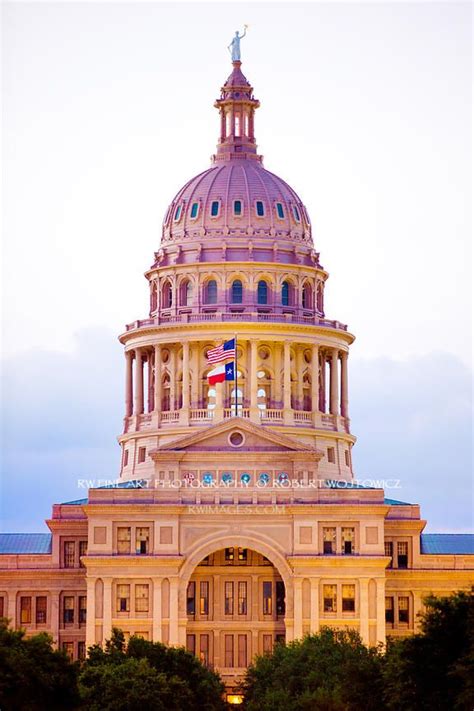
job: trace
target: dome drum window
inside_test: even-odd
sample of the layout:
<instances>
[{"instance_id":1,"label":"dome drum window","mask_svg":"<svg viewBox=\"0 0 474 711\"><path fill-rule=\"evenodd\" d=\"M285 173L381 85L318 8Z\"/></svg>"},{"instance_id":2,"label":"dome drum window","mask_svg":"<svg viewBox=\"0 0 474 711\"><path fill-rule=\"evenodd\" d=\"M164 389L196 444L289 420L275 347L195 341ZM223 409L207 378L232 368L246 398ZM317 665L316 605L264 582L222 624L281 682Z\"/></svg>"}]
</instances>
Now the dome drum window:
<instances>
[{"instance_id":1,"label":"dome drum window","mask_svg":"<svg viewBox=\"0 0 474 711\"><path fill-rule=\"evenodd\" d=\"M243 300L243 286L241 280L234 280L232 284L231 291L231 302L235 304L241 304Z\"/></svg>"},{"instance_id":2,"label":"dome drum window","mask_svg":"<svg viewBox=\"0 0 474 711\"><path fill-rule=\"evenodd\" d=\"M233 207L233 212L234 216L238 217L242 216L242 201L240 200L234 200Z\"/></svg>"},{"instance_id":3,"label":"dome drum window","mask_svg":"<svg viewBox=\"0 0 474 711\"><path fill-rule=\"evenodd\" d=\"M277 202L276 205L276 209L277 217L282 220L285 218L285 215L283 206L281 202Z\"/></svg>"},{"instance_id":4,"label":"dome drum window","mask_svg":"<svg viewBox=\"0 0 474 711\"><path fill-rule=\"evenodd\" d=\"M257 200L255 204L255 209L257 218L258 217L264 217L265 215L264 203L260 200Z\"/></svg>"},{"instance_id":5,"label":"dome drum window","mask_svg":"<svg viewBox=\"0 0 474 711\"><path fill-rule=\"evenodd\" d=\"M260 305L264 305L268 304L268 285L266 281L260 280L257 287L257 303Z\"/></svg>"},{"instance_id":6,"label":"dome drum window","mask_svg":"<svg viewBox=\"0 0 474 711\"><path fill-rule=\"evenodd\" d=\"M190 216L191 219L195 219L198 217L199 211L199 202L193 202L191 207Z\"/></svg>"},{"instance_id":7,"label":"dome drum window","mask_svg":"<svg viewBox=\"0 0 474 711\"><path fill-rule=\"evenodd\" d=\"M220 202L219 200L215 200L211 202L210 211L210 216L216 218L219 216L220 210Z\"/></svg>"},{"instance_id":8,"label":"dome drum window","mask_svg":"<svg viewBox=\"0 0 474 711\"><path fill-rule=\"evenodd\" d=\"M204 304L217 304L217 282L214 280L210 280L205 284L204 291Z\"/></svg>"},{"instance_id":9,"label":"dome drum window","mask_svg":"<svg viewBox=\"0 0 474 711\"><path fill-rule=\"evenodd\" d=\"M182 205L181 203L177 205L174 214L173 221L175 222L179 222L181 218L182 212Z\"/></svg>"}]
</instances>

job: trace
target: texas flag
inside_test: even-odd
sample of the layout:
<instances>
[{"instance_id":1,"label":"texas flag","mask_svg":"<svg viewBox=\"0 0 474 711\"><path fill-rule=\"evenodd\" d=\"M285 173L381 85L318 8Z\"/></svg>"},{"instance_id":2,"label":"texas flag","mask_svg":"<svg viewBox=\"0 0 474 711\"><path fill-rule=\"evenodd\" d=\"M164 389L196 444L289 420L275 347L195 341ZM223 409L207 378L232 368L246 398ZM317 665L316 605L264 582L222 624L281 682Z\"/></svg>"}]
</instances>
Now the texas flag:
<instances>
[{"instance_id":1,"label":"texas flag","mask_svg":"<svg viewBox=\"0 0 474 711\"><path fill-rule=\"evenodd\" d=\"M209 385L212 385L219 382L223 382L226 380L235 380L234 371L234 363L232 362L230 363L221 365L215 368L209 372L207 377Z\"/></svg>"}]
</instances>

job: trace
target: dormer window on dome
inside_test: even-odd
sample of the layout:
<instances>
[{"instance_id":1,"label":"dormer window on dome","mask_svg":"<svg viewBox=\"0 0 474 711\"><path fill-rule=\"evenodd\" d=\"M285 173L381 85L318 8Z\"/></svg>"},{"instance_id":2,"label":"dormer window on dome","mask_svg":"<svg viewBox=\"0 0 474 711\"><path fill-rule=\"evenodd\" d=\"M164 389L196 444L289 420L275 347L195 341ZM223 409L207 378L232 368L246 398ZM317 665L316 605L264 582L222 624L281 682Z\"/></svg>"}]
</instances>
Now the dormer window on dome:
<instances>
[{"instance_id":1,"label":"dormer window on dome","mask_svg":"<svg viewBox=\"0 0 474 711\"><path fill-rule=\"evenodd\" d=\"M195 219L198 217L199 211L199 202L193 202L191 207L190 216L191 219Z\"/></svg>"},{"instance_id":2,"label":"dormer window on dome","mask_svg":"<svg viewBox=\"0 0 474 711\"><path fill-rule=\"evenodd\" d=\"M210 213L211 217L217 217L219 216L220 208L220 200L216 200L211 202L211 204Z\"/></svg>"},{"instance_id":3,"label":"dormer window on dome","mask_svg":"<svg viewBox=\"0 0 474 711\"><path fill-rule=\"evenodd\" d=\"M285 216L283 206L281 202L277 202L276 204L276 208L277 216L279 219L283 220Z\"/></svg>"},{"instance_id":4,"label":"dormer window on dome","mask_svg":"<svg viewBox=\"0 0 474 711\"><path fill-rule=\"evenodd\" d=\"M300 213L296 205L294 205L293 208L293 212L294 218L297 223L300 223L301 221Z\"/></svg>"},{"instance_id":5,"label":"dormer window on dome","mask_svg":"<svg viewBox=\"0 0 474 711\"><path fill-rule=\"evenodd\" d=\"M264 217L265 213L264 205L263 201L257 200L255 204L256 214L259 217Z\"/></svg>"},{"instance_id":6,"label":"dormer window on dome","mask_svg":"<svg viewBox=\"0 0 474 711\"><path fill-rule=\"evenodd\" d=\"M242 201L240 200L234 200L233 207L233 212L234 216L240 217L242 214Z\"/></svg>"},{"instance_id":7,"label":"dormer window on dome","mask_svg":"<svg viewBox=\"0 0 474 711\"><path fill-rule=\"evenodd\" d=\"M180 204L176 207L174 215L174 222L179 222L182 212L182 204Z\"/></svg>"}]
</instances>

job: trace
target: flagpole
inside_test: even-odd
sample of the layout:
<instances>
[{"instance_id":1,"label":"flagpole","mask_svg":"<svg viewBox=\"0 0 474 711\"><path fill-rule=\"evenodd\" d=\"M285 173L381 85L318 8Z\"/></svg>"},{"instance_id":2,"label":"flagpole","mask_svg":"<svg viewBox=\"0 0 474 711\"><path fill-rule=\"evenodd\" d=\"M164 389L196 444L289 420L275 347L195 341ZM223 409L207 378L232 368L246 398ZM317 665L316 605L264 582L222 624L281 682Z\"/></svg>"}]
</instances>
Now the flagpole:
<instances>
[{"instance_id":1,"label":"flagpole","mask_svg":"<svg viewBox=\"0 0 474 711\"><path fill-rule=\"evenodd\" d=\"M234 334L235 343L234 366L234 380L235 402L235 415L237 418L238 414L238 401L237 378L237 334Z\"/></svg>"}]
</instances>

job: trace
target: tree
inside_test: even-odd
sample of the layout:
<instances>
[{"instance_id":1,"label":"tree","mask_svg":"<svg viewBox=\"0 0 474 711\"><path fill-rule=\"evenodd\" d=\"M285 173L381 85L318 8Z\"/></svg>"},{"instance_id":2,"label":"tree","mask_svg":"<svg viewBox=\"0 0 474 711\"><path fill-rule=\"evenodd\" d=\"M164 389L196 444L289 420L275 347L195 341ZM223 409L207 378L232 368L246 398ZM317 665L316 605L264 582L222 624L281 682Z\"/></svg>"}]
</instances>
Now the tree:
<instances>
[{"instance_id":1,"label":"tree","mask_svg":"<svg viewBox=\"0 0 474 711\"><path fill-rule=\"evenodd\" d=\"M459 592L449 597L429 597L424 601L426 609L421 616L421 632L408 638L389 642L384 665L385 696L388 709L403 709L407 711L444 711L448 709L455 711L471 711L474 706L474 595L463 592Z\"/></svg>"},{"instance_id":2,"label":"tree","mask_svg":"<svg viewBox=\"0 0 474 711\"><path fill-rule=\"evenodd\" d=\"M141 711L145 708L151 711L179 711L184 710L220 711L226 707L222 699L224 688L217 674L203 666L196 657L182 648L172 648L160 643L153 643L138 637L131 637L127 647L122 632L114 628L111 640L107 641L104 651L99 645L92 647L80 673L79 684L84 706L89 711Z\"/></svg>"},{"instance_id":3,"label":"tree","mask_svg":"<svg viewBox=\"0 0 474 711\"><path fill-rule=\"evenodd\" d=\"M24 630L16 631L9 629L7 620L0 618L0 708L4 711L64 711L76 708L79 701L77 685L77 664L71 663L64 652L52 649L52 637L43 633L26 638Z\"/></svg>"},{"instance_id":4,"label":"tree","mask_svg":"<svg viewBox=\"0 0 474 711\"><path fill-rule=\"evenodd\" d=\"M245 708L249 711L345 711L382 711L382 654L378 648L366 648L357 632L323 628L319 633L286 645L277 644L272 654L258 657L248 670L242 686L245 700Z\"/></svg>"}]
</instances>

